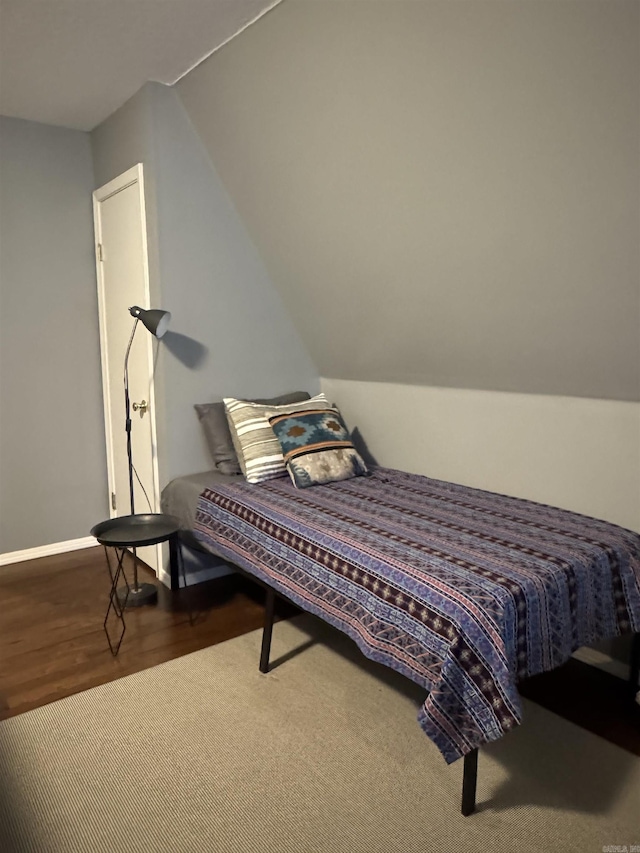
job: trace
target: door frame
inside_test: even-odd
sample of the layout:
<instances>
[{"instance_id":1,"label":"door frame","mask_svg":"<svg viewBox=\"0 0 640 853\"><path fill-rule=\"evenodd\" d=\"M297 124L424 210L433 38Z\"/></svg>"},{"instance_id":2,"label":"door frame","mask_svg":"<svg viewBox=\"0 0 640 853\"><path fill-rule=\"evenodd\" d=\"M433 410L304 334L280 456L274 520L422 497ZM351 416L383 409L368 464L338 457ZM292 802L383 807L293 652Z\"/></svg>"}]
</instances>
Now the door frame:
<instances>
[{"instance_id":1,"label":"door frame","mask_svg":"<svg viewBox=\"0 0 640 853\"><path fill-rule=\"evenodd\" d=\"M139 163L93 192L93 206L100 344L108 481L110 518L116 517L119 513L113 508L112 495L115 490L115 458L112 432L119 417L112 418L109 390L111 381L106 353L107 338L105 284L101 257L102 237L101 203L116 194L137 184L140 209L143 256L144 307L150 307L150 285L143 164ZM158 512L160 499L154 375L153 335L144 334L149 374L149 403L148 414L150 421L152 468L151 500L154 512ZM161 546L155 546L157 553L158 575L162 572ZM121 417L124 433L124 410Z\"/></svg>"}]
</instances>

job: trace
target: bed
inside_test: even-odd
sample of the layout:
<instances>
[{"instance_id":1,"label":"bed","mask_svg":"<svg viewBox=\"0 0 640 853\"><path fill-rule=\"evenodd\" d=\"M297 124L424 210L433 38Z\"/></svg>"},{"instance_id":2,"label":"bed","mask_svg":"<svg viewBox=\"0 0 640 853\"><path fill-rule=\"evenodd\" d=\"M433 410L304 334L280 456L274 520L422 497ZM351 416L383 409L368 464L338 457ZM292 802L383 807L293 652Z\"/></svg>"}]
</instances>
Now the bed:
<instances>
[{"instance_id":1,"label":"bed","mask_svg":"<svg viewBox=\"0 0 640 853\"><path fill-rule=\"evenodd\" d=\"M239 477L215 477L197 497L192 533L203 548L243 570L272 591L320 617L351 637L367 657L393 668L425 688L427 695L417 720L449 764L464 755L463 814L474 811L477 748L502 736L523 720L517 681L563 664L578 647L626 633L635 633L632 683L637 686L640 621L640 535L615 525L544 505L385 468L376 468L367 476L301 490L284 477L253 486Z\"/></svg>"},{"instance_id":2,"label":"bed","mask_svg":"<svg viewBox=\"0 0 640 853\"><path fill-rule=\"evenodd\" d=\"M478 748L505 735L523 720L518 681L562 665L577 648L624 634L634 634L630 685L637 691L640 650L640 535L607 522L545 505L364 463L358 454L338 410L321 395L309 399L276 407L230 398L214 406L216 432L209 443L217 466L240 463L244 475L180 478L164 491L163 509L184 519L198 546L235 566L267 588L267 603L260 669L268 671L275 594L322 618L352 638L366 656L397 671L426 689L426 698L418 713L418 723L449 763L464 757L463 814L474 811Z\"/></svg>"}]
</instances>

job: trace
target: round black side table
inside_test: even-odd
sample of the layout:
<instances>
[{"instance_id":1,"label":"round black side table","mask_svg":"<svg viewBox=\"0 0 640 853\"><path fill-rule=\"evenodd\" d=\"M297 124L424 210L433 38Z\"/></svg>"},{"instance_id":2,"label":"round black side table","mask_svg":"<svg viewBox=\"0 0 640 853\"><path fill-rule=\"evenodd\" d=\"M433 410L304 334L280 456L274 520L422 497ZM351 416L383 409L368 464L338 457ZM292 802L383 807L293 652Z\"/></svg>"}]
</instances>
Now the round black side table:
<instances>
[{"instance_id":1,"label":"round black side table","mask_svg":"<svg viewBox=\"0 0 640 853\"><path fill-rule=\"evenodd\" d=\"M112 654L117 656L126 628L123 611L128 607L135 607L153 603L157 600L157 586L149 583L138 584L138 565L137 548L169 542L172 580L181 571L185 587L186 579L179 540L180 522L176 517L164 514L144 513L113 518L99 523L91 529L91 533L104 548L111 584L108 607L103 625ZM123 628L115 647L109 634L108 621L112 609ZM123 565L124 557L128 549L132 549L134 564L134 582L131 586L127 580ZM114 549L117 561L115 570L109 557L109 547ZM123 581L123 587L118 588L119 581Z\"/></svg>"}]
</instances>

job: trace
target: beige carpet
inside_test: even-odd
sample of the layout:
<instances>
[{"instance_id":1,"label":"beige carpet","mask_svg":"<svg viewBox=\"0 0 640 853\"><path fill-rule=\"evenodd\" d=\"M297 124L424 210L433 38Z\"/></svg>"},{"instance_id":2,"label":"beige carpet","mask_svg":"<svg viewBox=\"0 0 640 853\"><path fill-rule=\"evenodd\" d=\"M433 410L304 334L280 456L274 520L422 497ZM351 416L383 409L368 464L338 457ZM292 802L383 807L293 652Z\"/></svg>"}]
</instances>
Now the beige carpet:
<instances>
[{"instance_id":1,"label":"beige carpet","mask_svg":"<svg viewBox=\"0 0 640 853\"><path fill-rule=\"evenodd\" d=\"M528 702L524 726L480 753L477 814L465 819L459 813L462 762L447 766L414 719L421 692L404 679L365 661L347 640L308 616L274 626L273 658L280 664L266 677L258 672L259 631L184 657L0 723L0 767L3 797L0 806L0 850L45 853L222 851L232 853L419 853L430 851L601 851L604 845L640 845L640 760Z\"/></svg>"}]
</instances>

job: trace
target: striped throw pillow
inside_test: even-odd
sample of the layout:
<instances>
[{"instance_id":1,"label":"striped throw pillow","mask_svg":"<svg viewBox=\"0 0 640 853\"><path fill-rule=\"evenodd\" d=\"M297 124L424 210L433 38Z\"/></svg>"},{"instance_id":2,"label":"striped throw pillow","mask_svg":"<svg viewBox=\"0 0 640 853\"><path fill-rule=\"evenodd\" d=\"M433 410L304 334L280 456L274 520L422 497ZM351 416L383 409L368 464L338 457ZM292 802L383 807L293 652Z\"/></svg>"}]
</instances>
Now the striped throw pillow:
<instances>
[{"instance_id":1,"label":"striped throw pillow","mask_svg":"<svg viewBox=\"0 0 640 853\"><path fill-rule=\"evenodd\" d=\"M233 398L223 398L233 442L242 471L248 482L254 484L287 475L280 444L269 422L267 417L291 412L329 408L330 404L324 394L320 394L307 401L280 406L267 406Z\"/></svg>"}]
</instances>

